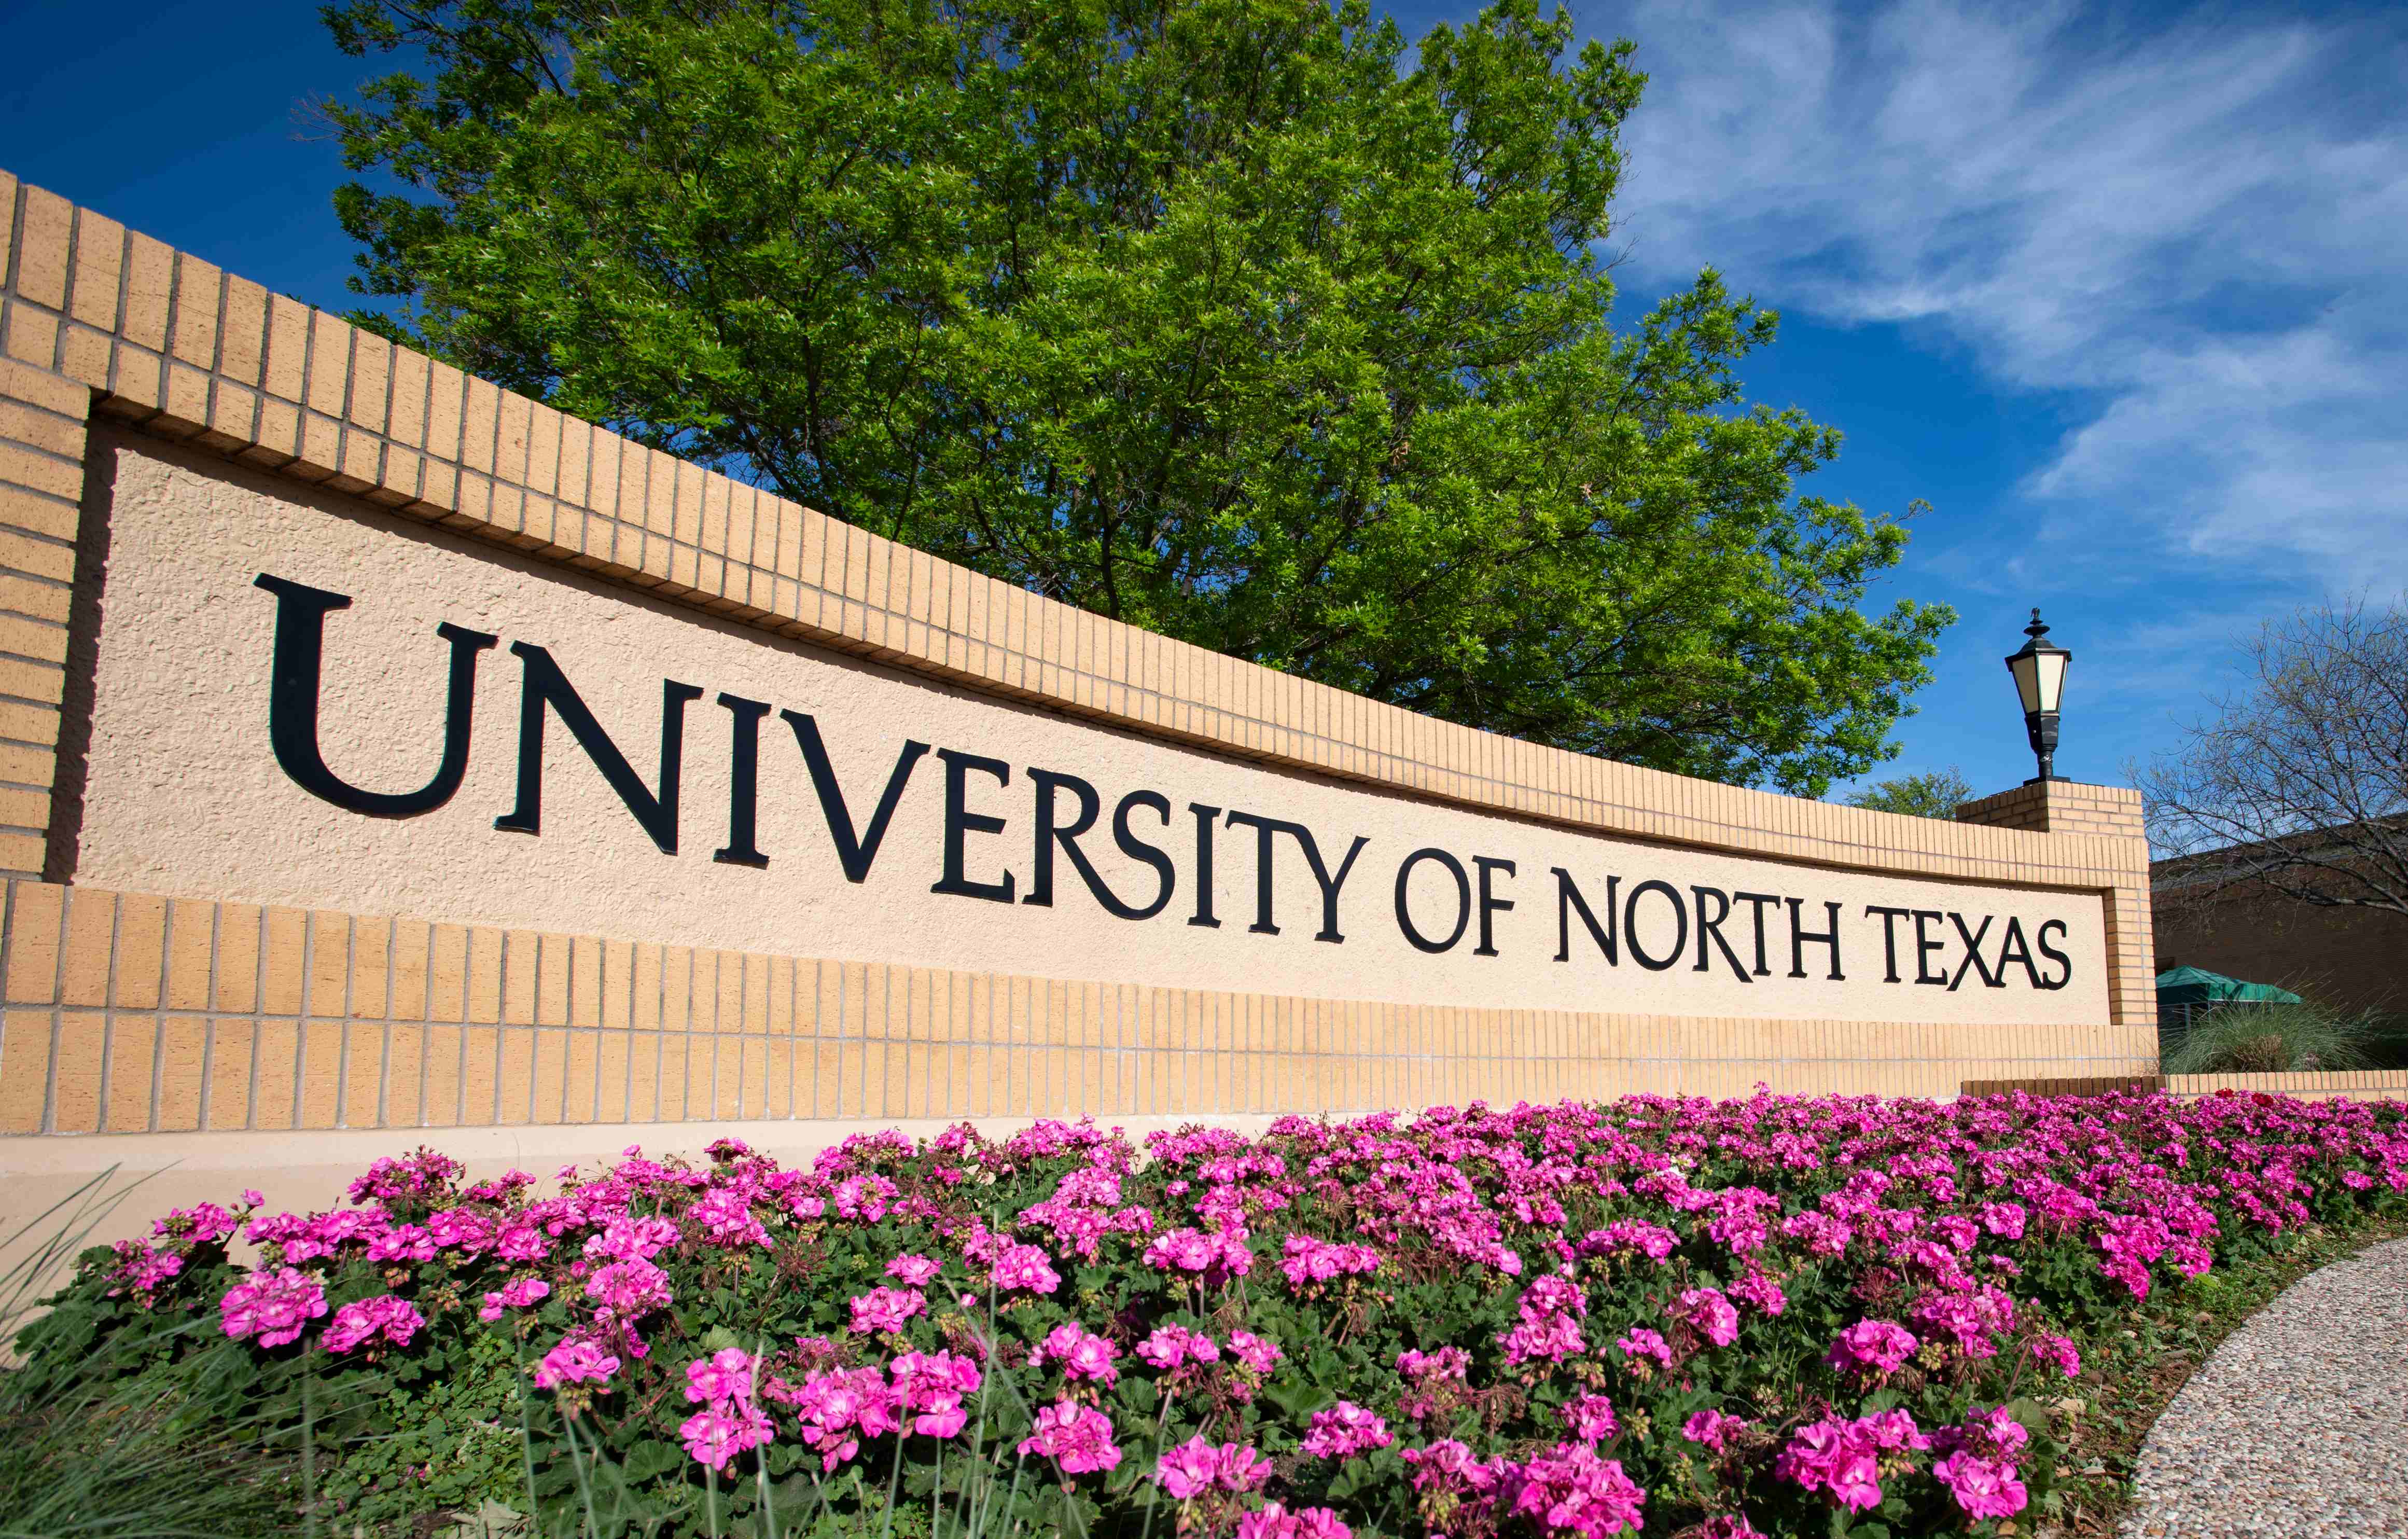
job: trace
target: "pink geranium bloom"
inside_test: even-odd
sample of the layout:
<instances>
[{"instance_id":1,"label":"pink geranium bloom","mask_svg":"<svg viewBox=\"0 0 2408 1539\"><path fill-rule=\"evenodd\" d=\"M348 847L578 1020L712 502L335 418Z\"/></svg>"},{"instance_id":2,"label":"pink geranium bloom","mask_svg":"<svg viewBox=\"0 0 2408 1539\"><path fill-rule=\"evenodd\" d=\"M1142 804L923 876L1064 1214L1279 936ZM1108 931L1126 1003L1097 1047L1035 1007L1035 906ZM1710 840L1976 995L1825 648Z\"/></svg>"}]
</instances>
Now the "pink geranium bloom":
<instances>
[{"instance_id":1,"label":"pink geranium bloom","mask_svg":"<svg viewBox=\"0 0 2408 1539\"><path fill-rule=\"evenodd\" d=\"M1230 1333L1227 1345L1232 1355L1243 1365L1258 1374L1268 1374L1284 1354L1275 1342L1245 1330L1235 1330Z\"/></svg>"},{"instance_id":2,"label":"pink geranium bloom","mask_svg":"<svg viewBox=\"0 0 2408 1539\"><path fill-rule=\"evenodd\" d=\"M1123 1452L1112 1440L1111 1421L1103 1412L1065 1400L1039 1410L1033 1434L1018 1446L1018 1452L1039 1454L1053 1459L1067 1475L1110 1470L1119 1465Z\"/></svg>"},{"instance_id":3,"label":"pink geranium bloom","mask_svg":"<svg viewBox=\"0 0 2408 1539\"><path fill-rule=\"evenodd\" d=\"M901 1281L908 1287L920 1289L935 1279L941 1268L939 1262L924 1255L907 1254L896 1258L887 1264L886 1274Z\"/></svg>"},{"instance_id":4,"label":"pink geranium bloom","mask_svg":"<svg viewBox=\"0 0 2408 1539\"><path fill-rule=\"evenodd\" d=\"M1213 1488L1220 1470L1218 1451L1210 1441L1198 1434L1164 1454L1158 1462L1154 1478L1172 1498L1184 1501Z\"/></svg>"},{"instance_id":5,"label":"pink geranium bloom","mask_svg":"<svg viewBox=\"0 0 2408 1539\"><path fill-rule=\"evenodd\" d=\"M374 1343L404 1346L426 1322L415 1306L408 1302L390 1294L342 1305L323 1332L321 1342L329 1352L343 1353Z\"/></svg>"},{"instance_id":6,"label":"pink geranium bloom","mask_svg":"<svg viewBox=\"0 0 2408 1539\"><path fill-rule=\"evenodd\" d=\"M1935 1478L1950 1491L1956 1503L1970 1517L1978 1519L2012 1517L2025 1509L2028 1494L2013 1463L1976 1458L1961 1450L1938 1460L1931 1471Z\"/></svg>"},{"instance_id":7,"label":"pink geranium bloom","mask_svg":"<svg viewBox=\"0 0 2408 1539\"><path fill-rule=\"evenodd\" d=\"M1684 1290L1679 1297L1678 1308L1682 1317L1717 1346L1730 1345L1737 1338L1739 1320L1736 1309L1720 1290L1712 1287Z\"/></svg>"},{"instance_id":8,"label":"pink geranium bloom","mask_svg":"<svg viewBox=\"0 0 2408 1539\"><path fill-rule=\"evenodd\" d=\"M752 1357L739 1348L730 1347L687 1364L686 1399L696 1403L717 1405L735 1401L750 1401L752 1397L755 1365Z\"/></svg>"},{"instance_id":9,"label":"pink geranium bloom","mask_svg":"<svg viewBox=\"0 0 2408 1539\"><path fill-rule=\"evenodd\" d=\"M1898 1371L1916 1351L1920 1344L1914 1335L1891 1321L1863 1320L1842 1330L1824 1359L1831 1368L1843 1373L1886 1374Z\"/></svg>"},{"instance_id":10,"label":"pink geranium bloom","mask_svg":"<svg viewBox=\"0 0 2408 1539\"><path fill-rule=\"evenodd\" d=\"M534 1380L540 1388L556 1388L566 1384L607 1382L621 1368L621 1359L590 1340L573 1337L563 1340L548 1350L534 1372Z\"/></svg>"},{"instance_id":11,"label":"pink geranium bloom","mask_svg":"<svg viewBox=\"0 0 2408 1539\"><path fill-rule=\"evenodd\" d=\"M1694 1413L1684 1424L1681 1434L1688 1441L1701 1445L1717 1453L1728 1452L1730 1437L1754 1424L1747 1419L1709 1409Z\"/></svg>"},{"instance_id":12,"label":"pink geranium bloom","mask_svg":"<svg viewBox=\"0 0 2408 1539\"><path fill-rule=\"evenodd\" d=\"M725 1470L740 1453L772 1441L773 1428L767 1417L754 1406L726 1402L703 1409L687 1419L679 1429L685 1446L693 1460L717 1470Z\"/></svg>"},{"instance_id":13,"label":"pink geranium bloom","mask_svg":"<svg viewBox=\"0 0 2408 1539\"><path fill-rule=\"evenodd\" d=\"M860 1333L899 1332L908 1320L925 1312L925 1300L919 1292L881 1287L850 1301L852 1318L848 1329Z\"/></svg>"},{"instance_id":14,"label":"pink geranium bloom","mask_svg":"<svg viewBox=\"0 0 2408 1539\"><path fill-rule=\"evenodd\" d=\"M1308 1507L1290 1513L1281 1503L1271 1503L1257 1510L1240 1516L1236 1539L1352 1539L1353 1532L1330 1508Z\"/></svg>"},{"instance_id":15,"label":"pink geranium bloom","mask_svg":"<svg viewBox=\"0 0 2408 1539\"><path fill-rule=\"evenodd\" d=\"M1108 1387L1118 1382L1117 1348L1109 1339L1089 1332L1074 1322L1055 1328L1045 1339L1041 1354L1043 1359L1059 1365L1067 1378L1097 1382Z\"/></svg>"},{"instance_id":16,"label":"pink geranium bloom","mask_svg":"<svg viewBox=\"0 0 2408 1539\"><path fill-rule=\"evenodd\" d=\"M1311 1457L1339 1460L1387 1446L1395 1441L1383 1419L1363 1407L1342 1400L1334 1406L1312 1414L1310 1430L1301 1444L1302 1452Z\"/></svg>"},{"instance_id":17,"label":"pink geranium bloom","mask_svg":"<svg viewBox=\"0 0 2408 1539\"><path fill-rule=\"evenodd\" d=\"M309 1320L324 1316L329 1312L322 1286L313 1278L288 1265L272 1272L257 1271L227 1291L220 1302L223 1333L232 1339L254 1338L261 1346L273 1347L297 1340Z\"/></svg>"},{"instance_id":18,"label":"pink geranium bloom","mask_svg":"<svg viewBox=\"0 0 2408 1539\"><path fill-rule=\"evenodd\" d=\"M507 1309L529 1307L550 1295L550 1284L538 1278L528 1277L515 1280L497 1290L485 1292L478 1316L487 1321L499 1321Z\"/></svg>"},{"instance_id":19,"label":"pink geranium bloom","mask_svg":"<svg viewBox=\"0 0 2408 1539\"><path fill-rule=\"evenodd\" d=\"M1627 1359L1635 1365L1641 1359L1651 1359L1659 1366L1669 1368L1671 1362L1670 1348L1659 1332L1648 1328L1637 1328L1621 1337L1617 1343Z\"/></svg>"}]
</instances>

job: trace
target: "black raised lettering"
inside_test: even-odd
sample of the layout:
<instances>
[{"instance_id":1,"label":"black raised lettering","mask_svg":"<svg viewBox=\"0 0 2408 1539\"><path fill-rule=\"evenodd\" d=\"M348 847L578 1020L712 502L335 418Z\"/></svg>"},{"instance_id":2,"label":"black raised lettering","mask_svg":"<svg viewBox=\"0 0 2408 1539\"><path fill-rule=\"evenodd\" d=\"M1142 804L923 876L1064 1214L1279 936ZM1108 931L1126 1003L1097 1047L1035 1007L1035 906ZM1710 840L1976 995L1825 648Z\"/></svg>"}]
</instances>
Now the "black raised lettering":
<instances>
[{"instance_id":1,"label":"black raised lettering","mask_svg":"<svg viewBox=\"0 0 2408 1539\"><path fill-rule=\"evenodd\" d=\"M847 881L856 884L865 883L917 762L931 750L929 744L908 739L897 755L866 832L857 834L846 799L813 717L789 710L780 712L794 732L808 767L823 813Z\"/></svg>"},{"instance_id":2,"label":"black raised lettering","mask_svg":"<svg viewBox=\"0 0 2408 1539\"><path fill-rule=\"evenodd\" d=\"M2073 971L2070 957L2065 953L2050 946L2049 934L2052 928L2063 936L2069 929L2064 921L2052 919L2042 924L2035 932L2036 944L2042 955L2062 964L2063 972L2053 981L2043 978L2037 981L2041 989L2052 991L2064 988L2070 983Z\"/></svg>"},{"instance_id":3,"label":"black raised lettering","mask_svg":"<svg viewBox=\"0 0 2408 1539\"><path fill-rule=\"evenodd\" d=\"M1619 875L1609 876L1605 905L1606 922L1602 928L1571 877L1564 868L1550 868L1557 880L1559 935L1559 949L1554 959L1561 962L1570 960L1569 921L1571 913L1577 911L1593 941L1610 965L1618 965L1618 911L1616 907Z\"/></svg>"},{"instance_id":4,"label":"black raised lettering","mask_svg":"<svg viewBox=\"0 0 2408 1539\"><path fill-rule=\"evenodd\" d=\"M540 833L546 712L557 714L605 780L660 850L672 856L677 852L683 708L704 692L696 686L664 679L657 789L647 789L545 648L527 642L512 642L510 650L523 663L516 806L494 823L497 829Z\"/></svg>"},{"instance_id":5,"label":"black raised lettering","mask_svg":"<svg viewBox=\"0 0 2408 1539\"><path fill-rule=\"evenodd\" d=\"M1928 924L1937 924L1946 916L1940 911L1912 911L1914 926L1917 976L1914 981L1919 985L1946 985L1949 977L1944 971L1934 972L1930 971L1928 957L1944 949L1945 938L1932 940L1928 932Z\"/></svg>"},{"instance_id":6,"label":"black raised lettering","mask_svg":"<svg viewBox=\"0 0 2408 1539\"><path fill-rule=\"evenodd\" d=\"M1515 863L1505 859L1474 856L1478 875L1480 923L1480 941L1473 955L1493 956L1498 955L1494 943L1492 917L1496 912L1512 910L1515 905L1512 900L1494 898L1492 891L1492 875L1500 869L1509 879L1516 874Z\"/></svg>"},{"instance_id":7,"label":"black raised lettering","mask_svg":"<svg viewBox=\"0 0 2408 1539\"><path fill-rule=\"evenodd\" d=\"M1678 891L1661 880L1650 880L1636 885L1625 903L1622 923L1624 940L1636 961L1650 971L1664 971L1677 964L1686 950L1688 932L1688 911ZM1641 943L1639 936L1635 912L1639 898L1651 892L1662 893L1670 901L1679 928L1675 941L1668 952L1659 956L1650 955Z\"/></svg>"},{"instance_id":8,"label":"black raised lettering","mask_svg":"<svg viewBox=\"0 0 2408 1539\"><path fill-rule=\"evenodd\" d=\"M2018 917L2010 914L2001 944L2001 951L1998 962L1998 972L2002 980L2009 962L2020 963L2026 971L2030 985L2037 988L2042 985L2026 936Z\"/></svg>"},{"instance_id":9,"label":"black raised lettering","mask_svg":"<svg viewBox=\"0 0 2408 1539\"><path fill-rule=\"evenodd\" d=\"M1787 976L1801 979L1808 975L1803 966L1803 947L1810 942L1827 945L1829 952L1829 981L1844 981L1840 943L1840 922L1841 905L1836 901L1825 901L1828 929L1823 932L1805 931L1802 927L1802 901L1791 897L1786 899L1789 914L1792 967Z\"/></svg>"},{"instance_id":10,"label":"black raised lettering","mask_svg":"<svg viewBox=\"0 0 2408 1539\"><path fill-rule=\"evenodd\" d=\"M1435 848L1424 848L1411 853L1399 866L1395 883L1395 910L1400 930L1411 944L1425 953L1445 953L1459 942L1470 923L1471 889L1469 879L1461 863L1448 852ZM1442 942L1434 942L1421 933L1412 922L1409 906L1410 879L1414 867L1425 860L1436 860L1455 878L1459 911L1453 929Z\"/></svg>"},{"instance_id":11,"label":"black raised lettering","mask_svg":"<svg viewBox=\"0 0 2408 1539\"><path fill-rule=\"evenodd\" d=\"M1006 903L1013 901L1016 877L1008 868L998 882L971 882L966 876L966 842L968 833L1000 833L1006 826L1006 818L972 813L968 808L967 776L972 770L992 776L999 786L1009 784L1010 766L1002 761L940 747L936 752L946 768L946 811L943 844L943 875L931 888L932 892Z\"/></svg>"},{"instance_id":12,"label":"black raised lettering","mask_svg":"<svg viewBox=\"0 0 2408 1539\"><path fill-rule=\"evenodd\" d=\"M1125 856L1152 868L1158 876L1158 892L1153 901L1141 907L1130 909L1120 916L1138 920L1148 919L1164 910L1173 899L1176 885L1175 865L1167 853L1139 838L1128 823L1132 807L1151 808L1168 829L1172 810L1166 797L1147 789L1127 793L1116 806L1113 821L1114 842Z\"/></svg>"},{"instance_id":13,"label":"black raised lettering","mask_svg":"<svg viewBox=\"0 0 2408 1539\"><path fill-rule=\"evenodd\" d=\"M1898 970L1898 958L1895 931L1896 920L1909 916L1911 910L1868 904L1866 911L1868 915L1879 914L1883 917L1885 964L1885 983L1896 984L1903 981ZM1792 976L1803 976L1799 972L1793 971Z\"/></svg>"},{"instance_id":14,"label":"black raised lettering","mask_svg":"<svg viewBox=\"0 0 2408 1539\"><path fill-rule=\"evenodd\" d=\"M1778 895L1745 892L1735 892L1731 895L1734 902L1750 904L1753 912L1755 946L1754 976L1769 976L1768 951L1768 928L1765 918L1766 906L1779 907L1783 900Z\"/></svg>"},{"instance_id":15,"label":"black raised lettering","mask_svg":"<svg viewBox=\"0 0 2408 1539\"><path fill-rule=\"evenodd\" d=\"M1274 840L1281 833L1295 838L1320 888L1323 901L1323 923L1314 939L1340 944L1344 938L1338 926L1338 895L1369 838L1357 836L1334 876L1326 868L1312 831L1300 824L1233 811L1226 815L1229 825L1253 827L1257 830L1256 887L1256 920L1249 928L1250 933L1280 934L1274 914Z\"/></svg>"},{"instance_id":16,"label":"black raised lettering","mask_svg":"<svg viewBox=\"0 0 2408 1539\"><path fill-rule=\"evenodd\" d=\"M769 859L756 845L758 733L759 723L771 708L767 703L747 699L722 692L715 701L731 714L730 798L727 843L712 855L715 862L766 869Z\"/></svg>"},{"instance_id":17,"label":"black raised lettering","mask_svg":"<svg viewBox=\"0 0 2408 1539\"><path fill-rule=\"evenodd\" d=\"M1197 891L1195 912L1187 922L1191 927L1220 928L1221 922L1215 913L1216 894L1214 872L1214 851L1215 830L1223 809L1192 802L1189 809L1196 822L1196 852Z\"/></svg>"},{"instance_id":18,"label":"black raised lettering","mask_svg":"<svg viewBox=\"0 0 2408 1539\"><path fill-rule=\"evenodd\" d=\"M1710 971L1713 968L1708 947L1710 939L1742 983L1753 983L1753 978L1722 932L1721 926L1729 918L1731 896L1711 885L1692 885L1691 891L1697 903L1697 961L1693 971ZM1713 901L1713 912L1708 913L1708 899Z\"/></svg>"},{"instance_id":19,"label":"black raised lettering","mask_svg":"<svg viewBox=\"0 0 2408 1539\"><path fill-rule=\"evenodd\" d=\"M372 816L398 818L417 815L445 806L462 784L470 749L475 675L479 653L496 644L497 637L442 623L436 633L451 645L443 749L433 778L416 791L398 793L366 791L343 782L323 763L319 732L324 615L352 603L347 596L261 573L253 584L277 596L278 607L271 657L269 731L271 748L284 773L306 791L347 811Z\"/></svg>"},{"instance_id":20,"label":"black raised lettering","mask_svg":"<svg viewBox=\"0 0 2408 1539\"><path fill-rule=\"evenodd\" d=\"M2003 960L2000 971L1994 973L1981 956L1979 947L1996 919L1996 915L1984 915L1979 929L1968 931L1962 915L1952 911L1947 915L1968 948L1966 959L1959 965L1947 985L1950 992L1956 990L1969 968L1978 971L1985 986L1996 988L2004 987Z\"/></svg>"}]
</instances>

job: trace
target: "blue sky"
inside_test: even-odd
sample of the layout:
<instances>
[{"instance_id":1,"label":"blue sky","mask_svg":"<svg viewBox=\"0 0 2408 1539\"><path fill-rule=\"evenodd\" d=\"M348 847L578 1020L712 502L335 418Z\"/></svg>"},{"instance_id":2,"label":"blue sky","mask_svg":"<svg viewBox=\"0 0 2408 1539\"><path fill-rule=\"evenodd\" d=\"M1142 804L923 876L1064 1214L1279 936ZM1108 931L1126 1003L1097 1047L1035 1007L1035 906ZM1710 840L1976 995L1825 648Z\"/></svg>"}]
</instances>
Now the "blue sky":
<instances>
[{"instance_id":1,"label":"blue sky","mask_svg":"<svg viewBox=\"0 0 2408 1539\"><path fill-rule=\"evenodd\" d=\"M1884 775L1956 765L1984 792L2032 772L2001 658L2037 603L2075 656L2058 770L2078 779L2119 780L2126 763L2168 746L2222 681L2232 638L2305 601L2408 588L2408 9L2079 8L2050 4L1641 3L1572 7L1585 33L1634 37L1653 83L1630 128L1615 254L1634 311L1710 263L1784 317L1783 339L1745 375L1755 398L1803 408L1848 435L1842 459L1806 489L1884 511L1928 499L1908 561L1875 597L1947 601L1961 613ZM375 68L332 49L308 5L96 7L40 0L0 7L12 54L50 62L0 86L0 166L307 301L341 309L351 251L327 206L341 165L298 108L305 98L348 91ZM1404 8L1414 29L1447 11Z\"/></svg>"}]
</instances>

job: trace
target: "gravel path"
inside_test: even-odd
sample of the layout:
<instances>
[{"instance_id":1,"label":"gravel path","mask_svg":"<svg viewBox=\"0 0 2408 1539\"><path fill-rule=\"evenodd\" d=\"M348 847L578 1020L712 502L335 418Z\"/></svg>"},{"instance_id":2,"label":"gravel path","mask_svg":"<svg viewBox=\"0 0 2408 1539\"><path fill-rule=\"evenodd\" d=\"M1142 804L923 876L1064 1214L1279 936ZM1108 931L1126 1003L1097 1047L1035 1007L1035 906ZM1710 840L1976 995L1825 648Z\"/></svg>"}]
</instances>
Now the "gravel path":
<instances>
[{"instance_id":1,"label":"gravel path","mask_svg":"<svg viewBox=\"0 0 2408 1539\"><path fill-rule=\"evenodd\" d=\"M2227 1341L2184 1388L2150 1431L2140 1457L2135 1507L2122 1533L2149 1539L2396 1539L2408 1534L2408 1240L2379 1244L2303 1278Z\"/></svg>"}]
</instances>

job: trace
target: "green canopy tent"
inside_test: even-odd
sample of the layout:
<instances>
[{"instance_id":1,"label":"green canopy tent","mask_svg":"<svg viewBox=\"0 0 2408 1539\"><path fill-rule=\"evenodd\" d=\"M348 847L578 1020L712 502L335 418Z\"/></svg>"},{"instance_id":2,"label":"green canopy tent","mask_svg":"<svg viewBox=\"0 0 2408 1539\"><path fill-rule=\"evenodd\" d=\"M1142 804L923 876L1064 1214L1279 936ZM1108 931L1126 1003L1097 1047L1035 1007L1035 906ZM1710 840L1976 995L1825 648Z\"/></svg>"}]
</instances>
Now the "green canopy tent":
<instances>
[{"instance_id":1,"label":"green canopy tent","mask_svg":"<svg viewBox=\"0 0 2408 1539\"><path fill-rule=\"evenodd\" d=\"M2268 1003L2301 1003L2300 996L2270 985L2241 981L2185 965L2157 975L2156 989L2159 1006L2180 1005L2196 1006L2234 1000Z\"/></svg>"}]
</instances>

